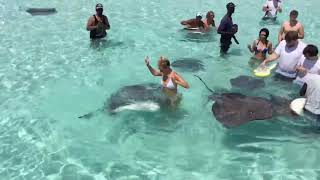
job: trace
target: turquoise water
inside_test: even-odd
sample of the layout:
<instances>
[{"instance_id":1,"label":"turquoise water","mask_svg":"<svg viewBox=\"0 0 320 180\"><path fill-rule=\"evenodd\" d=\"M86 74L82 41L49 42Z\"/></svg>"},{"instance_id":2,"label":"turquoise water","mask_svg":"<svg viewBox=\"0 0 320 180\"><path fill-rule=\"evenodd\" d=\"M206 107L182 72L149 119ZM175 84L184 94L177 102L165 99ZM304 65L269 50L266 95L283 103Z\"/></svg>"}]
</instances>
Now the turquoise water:
<instances>
[{"instance_id":1,"label":"turquoise water","mask_svg":"<svg viewBox=\"0 0 320 180\"><path fill-rule=\"evenodd\" d=\"M202 37L193 37L181 31L180 20L193 17L198 11L204 13L211 8L215 12L217 25L225 12L226 0L170 1L145 0L135 1L100 1L105 7L111 26L107 42L93 48L88 39L89 35L85 28L87 20L94 12L95 1L48 1L32 0L28 1L16 0L8 1L0 0L0 37L1 41L0 82L1 93L0 136L0 179L25 180L94 180L117 179L182 180L208 179L227 180L287 180L304 179L311 180L320 178L319 134L314 133L312 123L304 119L290 119L282 117L268 121L256 121L234 129L226 129L213 118L211 111L212 102L206 100L210 93L204 88L203 84L190 73L180 72L192 87L188 90L180 89L184 97L180 108L181 114L138 113L126 112L116 115L99 113L89 120L77 118L78 116L101 107L107 98L123 86L151 82L157 83L161 80L150 75L144 64L144 56L149 55L154 66L159 55L167 56L172 60L180 58L196 58L202 60L206 66L206 70L198 73L214 90L231 89L229 79L242 75L251 75L252 70L248 65L250 55L246 47L257 35L259 29L265 26L271 30L270 39L275 42L279 25L265 25L260 23L262 0L256 1L242 0L233 1L238 5L233 19L239 26L238 38L240 45L233 44L229 56L222 59L219 55L219 38L215 33ZM305 26L305 42L318 44L320 32L318 0L297 1L293 0L284 0L284 12L278 17L279 24L288 17L287 15L292 8L297 8L300 13L299 18ZM244 92L267 97L269 93L289 98L297 91L293 85L266 78L267 87L260 91ZM51 16L32 16L22 11L27 7L56 7L59 13Z\"/></svg>"}]
</instances>

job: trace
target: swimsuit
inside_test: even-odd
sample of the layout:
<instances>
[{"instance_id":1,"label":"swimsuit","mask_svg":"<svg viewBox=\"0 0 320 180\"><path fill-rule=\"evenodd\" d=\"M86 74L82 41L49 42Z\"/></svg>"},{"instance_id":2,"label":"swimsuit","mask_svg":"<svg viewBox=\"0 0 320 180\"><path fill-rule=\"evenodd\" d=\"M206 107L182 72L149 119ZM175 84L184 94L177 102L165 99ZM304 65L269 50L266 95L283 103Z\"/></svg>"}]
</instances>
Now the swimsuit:
<instances>
[{"instance_id":1,"label":"swimsuit","mask_svg":"<svg viewBox=\"0 0 320 180\"><path fill-rule=\"evenodd\" d=\"M97 39L102 38L106 36L106 32L102 33L99 33L99 35L96 29L93 29L95 30L90 31L90 38L93 39ZM106 25L107 25L106 18L106 16L102 15L101 19L103 24ZM94 26L95 26L97 25L99 21L97 19L95 15L92 16L96 19L95 20Z\"/></svg>"},{"instance_id":2,"label":"swimsuit","mask_svg":"<svg viewBox=\"0 0 320 180\"><path fill-rule=\"evenodd\" d=\"M256 54L261 52L262 53L265 55L269 50L268 47L267 47L263 49L258 49L258 45L260 41L258 41L256 45L256 48L254 49L255 53ZM268 42L267 43L268 45Z\"/></svg>"},{"instance_id":3,"label":"swimsuit","mask_svg":"<svg viewBox=\"0 0 320 180\"><path fill-rule=\"evenodd\" d=\"M162 86L167 88L170 89L176 89L176 87L173 82L172 79L173 78L168 77L169 79L168 83L166 85L164 81L161 81Z\"/></svg>"}]
</instances>

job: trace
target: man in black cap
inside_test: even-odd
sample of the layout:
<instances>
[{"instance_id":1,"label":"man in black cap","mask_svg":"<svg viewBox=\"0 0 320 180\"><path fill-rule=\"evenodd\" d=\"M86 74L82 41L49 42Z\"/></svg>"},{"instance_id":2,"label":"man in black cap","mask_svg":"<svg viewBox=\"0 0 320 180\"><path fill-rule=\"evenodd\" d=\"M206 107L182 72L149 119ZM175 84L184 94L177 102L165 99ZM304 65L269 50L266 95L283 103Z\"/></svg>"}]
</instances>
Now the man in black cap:
<instances>
[{"instance_id":1,"label":"man in black cap","mask_svg":"<svg viewBox=\"0 0 320 180\"><path fill-rule=\"evenodd\" d=\"M110 25L108 19L105 15L101 14L103 13L103 7L100 3L96 5L96 14L90 17L87 23L87 30L90 31L90 38L93 39L98 39L103 38L107 35L106 30L108 30L110 29Z\"/></svg>"},{"instance_id":2,"label":"man in black cap","mask_svg":"<svg viewBox=\"0 0 320 180\"><path fill-rule=\"evenodd\" d=\"M223 54L227 53L228 50L231 44L232 44L231 39L234 38L236 43L238 44L237 40L236 40L234 35L237 31L238 30L237 25L234 25L232 19L232 14L233 14L235 9L235 5L231 2L226 5L227 10L227 14L223 17L221 21L217 31L221 36L220 40L221 46L220 52Z\"/></svg>"}]
</instances>

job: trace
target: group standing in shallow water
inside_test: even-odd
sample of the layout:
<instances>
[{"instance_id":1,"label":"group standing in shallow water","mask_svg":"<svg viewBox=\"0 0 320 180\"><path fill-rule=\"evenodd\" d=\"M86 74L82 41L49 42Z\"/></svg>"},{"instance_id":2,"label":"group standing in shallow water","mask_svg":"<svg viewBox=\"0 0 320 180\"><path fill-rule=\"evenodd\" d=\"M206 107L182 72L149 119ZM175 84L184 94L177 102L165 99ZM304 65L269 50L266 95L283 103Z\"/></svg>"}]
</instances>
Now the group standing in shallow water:
<instances>
[{"instance_id":1,"label":"group standing in shallow water","mask_svg":"<svg viewBox=\"0 0 320 180\"><path fill-rule=\"evenodd\" d=\"M320 111L317 109L320 108L320 83L320 65L318 59L318 48L314 45L307 45L300 40L304 38L304 26L297 20L298 14L298 10L291 10L289 17L290 19L282 24L278 34L278 45L274 48L272 42L268 40L270 31L266 28L263 28L259 31L258 38L248 45L248 49L253 55L253 59L259 63L259 69L266 68L268 63L279 59L276 68L276 77L292 81L304 87L300 91L305 91L305 95L307 99L306 107L305 109L320 117ZM153 76L162 76L162 91L167 96L170 101L170 105L175 107L179 104L181 97L177 90L177 86L181 86L185 88L189 88L189 84L179 75L171 69L169 60L162 56L158 61L158 66L159 70L154 69L150 64L150 60L146 56L145 63ZM226 6L227 12L221 20L216 32L220 35L220 54L227 54L233 39L238 45L239 43L235 36L238 31L238 25L233 23L232 15L235 11L235 3L229 2ZM90 39L98 39L105 38L107 34L106 31L110 29L110 25L107 17L102 14L104 7L100 4L96 4L96 14L90 17L87 24L87 30L90 31ZM206 14L205 20L201 13L197 13L195 19L184 20L180 22L185 28L191 32L199 32L206 33L216 26L214 18L215 18L214 12L210 10ZM262 10L265 13L262 20L276 20L278 13L282 13L282 4L281 0L266 0Z\"/></svg>"}]
</instances>

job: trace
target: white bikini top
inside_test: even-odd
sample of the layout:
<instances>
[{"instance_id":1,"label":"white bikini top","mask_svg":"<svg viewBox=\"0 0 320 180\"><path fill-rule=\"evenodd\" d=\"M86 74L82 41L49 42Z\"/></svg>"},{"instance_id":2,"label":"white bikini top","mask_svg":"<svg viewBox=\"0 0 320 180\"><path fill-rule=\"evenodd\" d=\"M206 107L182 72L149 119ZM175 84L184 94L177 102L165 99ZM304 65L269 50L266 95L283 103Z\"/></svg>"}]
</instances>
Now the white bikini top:
<instances>
[{"instance_id":1,"label":"white bikini top","mask_svg":"<svg viewBox=\"0 0 320 180\"><path fill-rule=\"evenodd\" d=\"M171 77L169 77L169 80L167 84L165 84L165 83L162 79L161 82L162 86L167 88L170 89L176 89L176 87L173 82Z\"/></svg>"}]
</instances>

